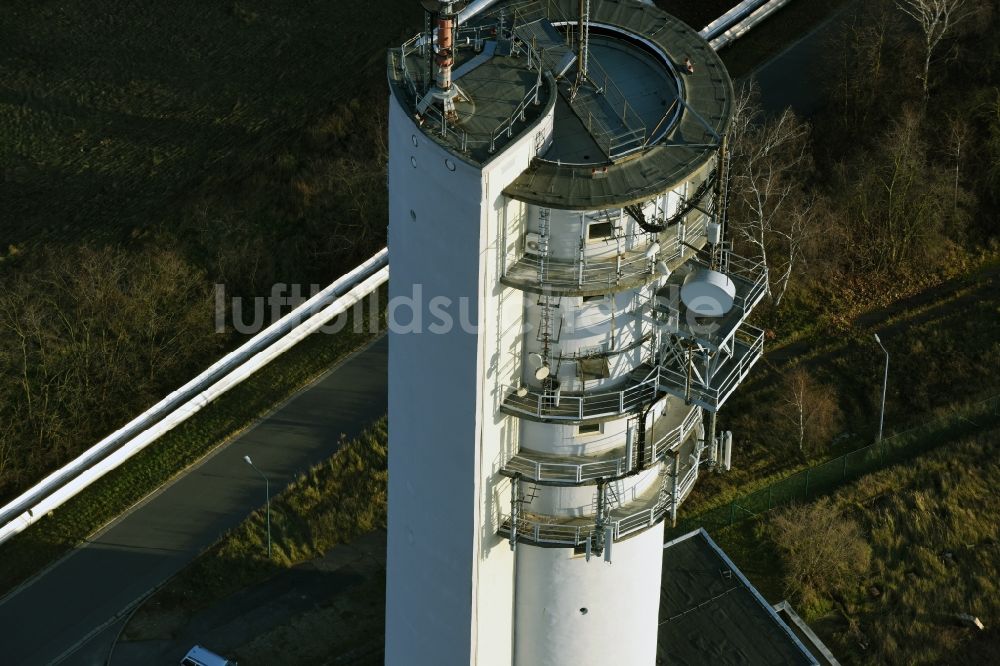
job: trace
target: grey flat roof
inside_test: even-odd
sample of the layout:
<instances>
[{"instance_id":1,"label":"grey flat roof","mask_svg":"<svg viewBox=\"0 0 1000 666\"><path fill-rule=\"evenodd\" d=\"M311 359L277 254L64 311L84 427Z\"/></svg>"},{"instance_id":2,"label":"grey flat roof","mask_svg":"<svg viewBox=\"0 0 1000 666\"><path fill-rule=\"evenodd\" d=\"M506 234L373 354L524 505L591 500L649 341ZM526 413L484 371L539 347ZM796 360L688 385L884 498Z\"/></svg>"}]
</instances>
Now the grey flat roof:
<instances>
[{"instance_id":1,"label":"grey flat roof","mask_svg":"<svg viewBox=\"0 0 1000 666\"><path fill-rule=\"evenodd\" d=\"M425 134L449 148L456 156L478 165L486 164L503 146L531 129L540 115L556 105L555 143L504 191L507 196L529 203L570 210L596 210L643 202L677 186L711 160L729 126L733 94L732 83L718 55L693 29L674 17L636 0L590 0L590 19L593 43L592 75L603 66L617 85L606 86L597 74L588 94L569 94L578 66L571 50L548 21L558 25L577 15L578 0L544 0L534 3L503 1L459 28L454 82L472 101L457 103L459 118L443 133L431 112L422 119ZM389 52L388 69L391 92L416 115L420 97L430 78L429 52L418 37ZM537 104L523 102L534 90L539 75L528 68L529 55L510 40L500 39L495 29L501 15L523 40L537 40L544 64L563 78L543 77ZM694 74L680 73L686 56L696 64ZM484 52L474 52L467 44L483 44Z\"/></svg>"},{"instance_id":2,"label":"grey flat roof","mask_svg":"<svg viewBox=\"0 0 1000 666\"><path fill-rule=\"evenodd\" d=\"M669 542L665 545L658 642L658 653L667 663L692 666L765 665L814 665L819 663L787 625L704 530L700 529Z\"/></svg>"},{"instance_id":3,"label":"grey flat roof","mask_svg":"<svg viewBox=\"0 0 1000 666\"><path fill-rule=\"evenodd\" d=\"M424 135L449 148L456 156L479 165L485 164L508 143L515 140L536 124L541 115L548 112L557 97L551 77L543 77L537 105L532 102L522 104L537 84L537 73L527 69L524 58L496 54L474 63L474 67L455 80L455 84L473 100L471 104L457 103L462 120L458 125L449 123L449 131L442 135L439 124L431 115L425 116ZM409 89L402 65L404 61L412 78L425 83L429 76L426 59L415 50L404 57L400 49L390 49L387 60L390 91L416 116L415 94ZM477 59L475 53L468 49L459 49L456 54L456 72L467 63ZM496 133L512 119L511 132ZM486 44L493 54L496 47L496 41ZM522 120L518 113L523 107L525 113ZM492 141L494 150L490 150Z\"/></svg>"},{"instance_id":4,"label":"grey flat roof","mask_svg":"<svg viewBox=\"0 0 1000 666\"><path fill-rule=\"evenodd\" d=\"M677 185L710 160L716 151L719 137L724 136L729 127L733 96L732 81L716 52L691 28L679 20L653 7L631 0L590 0L590 19L593 31L609 35L634 35L665 54L676 71L680 71L685 58L689 56L695 65L695 73L680 75L684 105L679 120L670 127L665 137L639 154L629 156L609 165L607 173L594 178L591 165L569 165L537 159L504 193L513 198L537 205L576 210L588 210L617 207L647 200ZM564 16L575 16L577 9L577 0L549 0L545 5L551 5Z\"/></svg>"}]
</instances>

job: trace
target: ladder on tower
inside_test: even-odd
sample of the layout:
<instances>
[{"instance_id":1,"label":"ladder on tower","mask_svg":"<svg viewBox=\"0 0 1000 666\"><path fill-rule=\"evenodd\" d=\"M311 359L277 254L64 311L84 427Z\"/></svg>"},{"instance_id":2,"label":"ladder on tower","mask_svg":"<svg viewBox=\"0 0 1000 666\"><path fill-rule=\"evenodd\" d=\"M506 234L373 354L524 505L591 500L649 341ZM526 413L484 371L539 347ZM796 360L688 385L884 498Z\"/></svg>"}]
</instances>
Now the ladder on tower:
<instances>
[{"instance_id":1,"label":"ladder on tower","mask_svg":"<svg viewBox=\"0 0 1000 666\"><path fill-rule=\"evenodd\" d=\"M647 464L647 458L651 457L647 450L648 446L645 428L645 413L640 410L630 416L628 426L634 434L634 438L635 444L633 448L633 454L634 460L628 461L630 469L636 473L646 468Z\"/></svg>"},{"instance_id":2,"label":"ladder on tower","mask_svg":"<svg viewBox=\"0 0 1000 666\"><path fill-rule=\"evenodd\" d=\"M728 272L728 257L726 252L724 239L728 221L729 196L731 181L731 152L728 147L728 141L723 139L719 159L719 165L717 177L718 194L712 210L713 221L720 226L720 235L723 241L713 246L712 251L711 263L712 267L723 272Z\"/></svg>"},{"instance_id":3,"label":"ladder on tower","mask_svg":"<svg viewBox=\"0 0 1000 666\"><path fill-rule=\"evenodd\" d=\"M541 342L543 363L547 366L551 365L552 355L552 345L559 339L553 323L554 311L559 311L561 298L551 296L547 294L543 294L538 297L537 304L540 311L540 321L537 339ZM550 375L545 381L546 387L550 387L554 381L554 377Z\"/></svg>"},{"instance_id":4,"label":"ladder on tower","mask_svg":"<svg viewBox=\"0 0 1000 666\"><path fill-rule=\"evenodd\" d=\"M523 485L520 473L517 473L511 480L511 493L510 502L511 506L510 517L509 543L511 550L515 549L518 536L518 527L520 523L522 514L524 513L524 506L531 503L537 496L537 484L533 484L522 492Z\"/></svg>"},{"instance_id":5,"label":"ladder on tower","mask_svg":"<svg viewBox=\"0 0 1000 666\"><path fill-rule=\"evenodd\" d=\"M675 496L674 491L679 480L675 478L675 474L679 474L679 470L672 470L666 466L660 473L661 480L658 495L658 506L665 508L669 506L672 510L678 498Z\"/></svg>"},{"instance_id":6,"label":"ladder on tower","mask_svg":"<svg viewBox=\"0 0 1000 666\"><path fill-rule=\"evenodd\" d=\"M546 281L548 265L550 233L550 216L551 212L549 208L544 207L539 209L538 258L537 277L539 286L543 286Z\"/></svg>"}]
</instances>

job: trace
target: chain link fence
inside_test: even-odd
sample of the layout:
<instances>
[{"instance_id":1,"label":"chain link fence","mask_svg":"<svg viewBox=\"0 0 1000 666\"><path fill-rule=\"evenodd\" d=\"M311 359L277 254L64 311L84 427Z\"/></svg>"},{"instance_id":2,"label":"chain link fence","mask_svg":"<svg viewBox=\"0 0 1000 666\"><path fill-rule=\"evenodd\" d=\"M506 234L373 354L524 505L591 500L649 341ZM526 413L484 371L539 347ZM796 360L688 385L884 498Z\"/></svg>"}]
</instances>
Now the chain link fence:
<instances>
[{"instance_id":1,"label":"chain link fence","mask_svg":"<svg viewBox=\"0 0 1000 666\"><path fill-rule=\"evenodd\" d=\"M796 501L804 501L828 493L846 483L869 473L894 464L952 439L958 439L1000 423L1000 395L966 405L938 418L833 459L806 469L736 499L724 505L679 520L676 528L667 527L667 539L689 532L700 527L712 532Z\"/></svg>"}]
</instances>

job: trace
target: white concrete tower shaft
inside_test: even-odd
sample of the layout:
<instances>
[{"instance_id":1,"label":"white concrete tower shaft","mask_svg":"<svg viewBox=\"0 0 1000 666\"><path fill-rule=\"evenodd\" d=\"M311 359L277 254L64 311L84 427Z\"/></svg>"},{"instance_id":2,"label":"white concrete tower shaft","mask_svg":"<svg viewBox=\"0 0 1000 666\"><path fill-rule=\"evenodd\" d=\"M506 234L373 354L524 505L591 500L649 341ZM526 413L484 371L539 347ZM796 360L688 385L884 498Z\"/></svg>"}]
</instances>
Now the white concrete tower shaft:
<instances>
[{"instance_id":1,"label":"white concrete tower shaft","mask_svg":"<svg viewBox=\"0 0 1000 666\"><path fill-rule=\"evenodd\" d=\"M744 323L762 293L761 268L732 254L723 237L725 160L719 160L729 120L733 88L720 61L697 34L666 14L629 0L554 0L538 3L501 1L435 39L438 24L389 53L389 248L390 254L389 509L385 662L392 666L455 664L538 666L617 663L642 666L655 664L664 521L674 518L715 441L707 441L701 416L719 409L760 355L762 334ZM462 91L449 108L432 102L445 83ZM682 75L677 66L689 55L700 59L696 74ZM448 81L442 81L442 44L448 45ZM586 44L587 69L580 72L580 43ZM589 29L583 40L573 31L583 24Z\"/></svg>"}]
</instances>

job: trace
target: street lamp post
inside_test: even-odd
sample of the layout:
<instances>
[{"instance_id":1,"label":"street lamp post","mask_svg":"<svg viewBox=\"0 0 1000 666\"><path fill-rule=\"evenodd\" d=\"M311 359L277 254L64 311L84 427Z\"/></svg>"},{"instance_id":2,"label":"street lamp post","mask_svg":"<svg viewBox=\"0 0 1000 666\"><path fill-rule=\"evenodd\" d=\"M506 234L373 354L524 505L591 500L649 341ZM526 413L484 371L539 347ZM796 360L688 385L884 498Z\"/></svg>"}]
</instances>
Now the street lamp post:
<instances>
[{"instance_id":1,"label":"street lamp post","mask_svg":"<svg viewBox=\"0 0 1000 666\"><path fill-rule=\"evenodd\" d=\"M884 373L882 397L878 443L882 440L884 420L885 404L887 385L889 361L889 354L876 332L874 338L883 351L886 357Z\"/></svg>"},{"instance_id":2,"label":"street lamp post","mask_svg":"<svg viewBox=\"0 0 1000 666\"><path fill-rule=\"evenodd\" d=\"M256 467L249 456L245 454L244 459L265 481L266 503L267 544L268 559L271 560L272 550L270 515L270 504L269 481L266 475L263 474L260 469Z\"/></svg>"}]
</instances>

